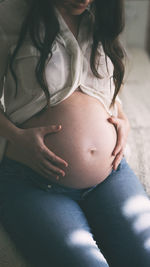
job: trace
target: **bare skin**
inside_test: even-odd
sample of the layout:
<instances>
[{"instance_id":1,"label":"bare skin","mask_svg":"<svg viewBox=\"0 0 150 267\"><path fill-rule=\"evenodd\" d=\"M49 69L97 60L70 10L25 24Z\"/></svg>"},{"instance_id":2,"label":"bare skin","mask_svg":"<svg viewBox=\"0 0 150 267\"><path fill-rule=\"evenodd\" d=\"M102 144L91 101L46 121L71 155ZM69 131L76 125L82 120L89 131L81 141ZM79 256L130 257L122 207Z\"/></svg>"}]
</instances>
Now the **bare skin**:
<instances>
[{"instance_id":1,"label":"bare skin","mask_svg":"<svg viewBox=\"0 0 150 267\"><path fill-rule=\"evenodd\" d=\"M112 152L115 146L117 137L115 127L107 121L109 115L98 100L79 91L75 91L70 97L63 101L58 105L50 108L44 112L33 117L18 127L24 129L28 129L57 124L62 126L61 130L54 134L47 134L44 139L45 145L56 155L70 165L66 168L64 167L63 162L59 163L54 160L55 162L47 160L47 169L44 174L50 181L54 181L69 187L82 188L91 186L101 182L108 176L112 169L112 163L115 156L112 156ZM17 150L15 145L8 143L6 152L6 156L10 158L26 164L26 156L23 152L19 151L20 145ZM58 167L55 170L56 175L60 175L58 180L48 172L49 167L48 162L54 163L53 164ZM59 168L62 172L62 175L57 171Z\"/></svg>"}]
</instances>

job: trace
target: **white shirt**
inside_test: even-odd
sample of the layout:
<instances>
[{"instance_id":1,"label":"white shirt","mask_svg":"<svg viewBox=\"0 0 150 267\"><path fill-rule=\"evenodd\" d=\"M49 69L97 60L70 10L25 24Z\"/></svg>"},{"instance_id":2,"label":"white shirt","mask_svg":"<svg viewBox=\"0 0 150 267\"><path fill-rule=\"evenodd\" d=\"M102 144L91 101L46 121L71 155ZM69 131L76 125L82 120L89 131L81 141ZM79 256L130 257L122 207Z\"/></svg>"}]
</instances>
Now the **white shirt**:
<instances>
[{"instance_id":1,"label":"white shirt","mask_svg":"<svg viewBox=\"0 0 150 267\"><path fill-rule=\"evenodd\" d=\"M52 106L56 105L68 97L80 86L80 89L85 93L98 99L104 106L107 112L111 115L117 116L117 112L116 105L110 110L109 108L114 92L115 87L113 81L113 65L109 57L107 57L109 74L107 71L105 61L105 56L101 43L98 49L102 55L99 60L99 65L98 72L105 78L99 79L93 75L90 66L90 55L92 43L92 36L90 18L90 13L86 10L82 19L77 39L74 36L67 25L59 11L55 9L59 21L60 27L60 34L53 46L53 55L51 59L46 68L45 72L49 87L50 93L52 94L51 101ZM121 99L117 96L116 100L117 100L121 103ZM59 76L59 79L55 78Z\"/></svg>"}]
</instances>

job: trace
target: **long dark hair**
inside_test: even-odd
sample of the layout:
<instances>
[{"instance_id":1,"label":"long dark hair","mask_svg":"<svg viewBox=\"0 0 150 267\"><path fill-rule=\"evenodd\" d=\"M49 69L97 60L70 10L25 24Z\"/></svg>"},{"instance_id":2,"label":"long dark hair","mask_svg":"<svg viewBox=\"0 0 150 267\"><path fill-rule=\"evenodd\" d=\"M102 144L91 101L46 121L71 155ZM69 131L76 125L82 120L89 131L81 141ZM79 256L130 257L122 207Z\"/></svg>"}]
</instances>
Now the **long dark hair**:
<instances>
[{"instance_id":1,"label":"long dark hair","mask_svg":"<svg viewBox=\"0 0 150 267\"><path fill-rule=\"evenodd\" d=\"M110 58L114 66L113 79L115 86L115 90L112 101L110 107L114 104L117 95L123 83L125 69L123 60L126 54L124 49L121 44L119 40L119 34L123 31L125 22L124 0L109 0L109 2L106 0L95 0L91 5L91 13L94 17L93 22L93 43L91 52L90 63L91 69L93 73L96 77L101 78L101 77L97 70L96 64L96 60L98 55L97 50L99 43L101 42L106 56ZM18 41L16 46L10 59L10 68L13 76L16 83L16 93L17 91L17 77L14 70L13 65L14 60L17 53L24 41L27 34L29 35L31 40L36 48L40 53L40 57L35 70L36 78L44 92L46 96L48 108L50 101L50 95L47 84L45 76L45 67L47 58L49 54L52 56L51 50L53 42L60 30L59 23L55 14L53 5L51 0L25 0L29 2L29 8L22 25ZM42 34L40 33L42 28ZM107 60L106 63L107 66Z\"/></svg>"}]
</instances>

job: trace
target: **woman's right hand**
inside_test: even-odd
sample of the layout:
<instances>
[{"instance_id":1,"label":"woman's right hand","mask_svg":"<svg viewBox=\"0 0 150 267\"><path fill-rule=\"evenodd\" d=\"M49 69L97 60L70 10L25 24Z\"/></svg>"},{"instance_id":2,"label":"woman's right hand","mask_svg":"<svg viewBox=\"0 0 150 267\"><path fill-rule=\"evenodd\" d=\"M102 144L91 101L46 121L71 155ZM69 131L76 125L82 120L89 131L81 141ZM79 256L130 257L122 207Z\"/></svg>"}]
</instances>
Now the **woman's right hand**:
<instances>
[{"instance_id":1,"label":"woman's right hand","mask_svg":"<svg viewBox=\"0 0 150 267\"><path fill-rule=\"evenodd\" d=\"M59 175L65 175L65 173L58 165L64 166L67 167L68 163L67 162L56 155L49 149L47 147L44 142L44 136L48 134L52 134L56 133L61 130L61 125L57 126L55 125L52 125L48 126L23 129L19 128L16 135L13 145L15 146L15 155L17 156L17 160L23 163L31 168L43 176L47 178L54 175L57 180L59 179Z\"/></svg>"}]
</instances>

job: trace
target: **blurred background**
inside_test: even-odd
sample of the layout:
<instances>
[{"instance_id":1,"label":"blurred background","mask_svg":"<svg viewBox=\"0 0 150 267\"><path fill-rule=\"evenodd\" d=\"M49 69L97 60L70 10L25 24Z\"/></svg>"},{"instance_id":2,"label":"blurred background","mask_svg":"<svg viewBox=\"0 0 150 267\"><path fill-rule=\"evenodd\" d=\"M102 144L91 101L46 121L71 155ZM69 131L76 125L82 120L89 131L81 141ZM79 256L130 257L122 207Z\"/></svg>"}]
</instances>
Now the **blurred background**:
<instances>
[{"instance_id":1,"label":"blurred background","mask_svg":"<svg viewBox=\"0 0 150 267\"><path fill-rule=\"evenodd\" d=\"M125 0L125 17L126 23L124 31L120 37L121 42L125 49L127 56L125 63L126 67L125 80L125 84L120 94L124 110L128 117L130 122L131 128L128 139L128 142L125 153L128 162L138 176L142 182L150 198L150 0Z\"/></svg>"}]
</instances>

